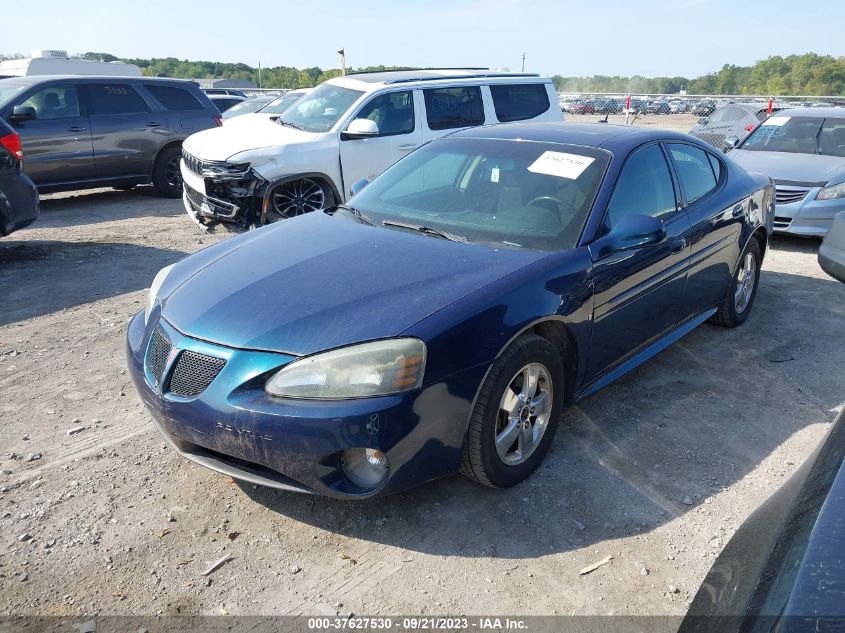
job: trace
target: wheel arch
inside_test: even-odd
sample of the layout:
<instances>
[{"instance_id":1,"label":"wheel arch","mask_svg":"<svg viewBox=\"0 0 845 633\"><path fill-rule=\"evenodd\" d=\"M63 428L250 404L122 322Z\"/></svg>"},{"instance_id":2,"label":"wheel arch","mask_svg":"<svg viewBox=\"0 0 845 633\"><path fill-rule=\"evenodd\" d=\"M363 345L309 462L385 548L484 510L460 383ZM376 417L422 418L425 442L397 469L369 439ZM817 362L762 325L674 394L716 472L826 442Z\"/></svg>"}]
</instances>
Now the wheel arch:
<instances>
[{"instance_id":1,"label":"wheel arch","mask_svg":"<svg viewBox=\"0 0 845 633\"><path fill-rule=\"evenodd\" d=\"M170 140L158 149L153 160L151 161L149 174L151 178L158 163L159 159L164 152L169 149L176 147L181 148L184 139L177 139L173 140Z\"/></svg>"},{"instance_id":2,"label":"wheel arch","mask_svg":"<svg viewBox=\"0 0 845 633\"><path fill-rule=\"evenodd\" d=\"M262 224L264 221L267 207L271 193L278 187L282 185L304 179L309 179L318 181L329 188L336 204L342 200L336 184L331 177L322 172L301 172L274 178L267 183L259 193L261 200L261 205L260 209Z\"/></svg>"}]
</instances>

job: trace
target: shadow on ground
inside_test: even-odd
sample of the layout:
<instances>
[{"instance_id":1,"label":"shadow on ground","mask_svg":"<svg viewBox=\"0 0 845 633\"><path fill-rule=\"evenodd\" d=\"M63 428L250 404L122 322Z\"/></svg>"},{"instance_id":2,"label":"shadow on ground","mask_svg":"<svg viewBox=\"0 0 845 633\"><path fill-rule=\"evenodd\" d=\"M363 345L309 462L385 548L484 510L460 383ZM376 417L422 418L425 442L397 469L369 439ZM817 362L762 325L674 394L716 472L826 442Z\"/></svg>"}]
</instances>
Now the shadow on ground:
<instances>
[{"instance_id":1,"label":"shadow on ground","mask_svg":"<svg viewBox=\"0 0 845 633\"><path fill-rule=\"evenodd\" d=\"M845 362L842 322L845 315L845 287L835 282L765 270L753 314L743 327L732 329L703 325L666 351L602 391L566 411L546 463L526 482L508 490L490 490L457 476L433 482L406 493L365 502L349 502L300 495L240 484L246 495L274 511L310 525L355 538L437 555L523 559L543 556L646 533L692 509L748 475L783 442L807 425L832 422L835 408L845 399L845 380L840 370ZM795 328L796 320L813 319L814 328ZM799 465L785 464L783 481ZM736 516L746 516L751 508L737 507Z\"/></svg>"},{"instance_id":2,"label":"shadow on ground","mask_svg":"<svg viewBox=\"0 0 845 633\"><path fill-rule=\"evenodd\" d=\"M0 313L0 326L148 287L156 273L162 267L183 257L185 252L121 243L37 241L18 241L6 239L0 242L0 285L3 307Z\"/></svg>"},{"instance_id":3,"label":"shadow on ground","mask_svg":"<svg viewBox=\"0 0 845 633\"><path fill-rule=\"evenodd\" d=\"M41 214L35 227L55 227L80 226L140 217L157 217L176 216L185 213L181 199L169 199L158 196L152 186L139 186L127 191L122 191L111 189L99 189L76 192L72 195L60 194L60 197L46 196L41 198L40 205Z\"/></svg>"}]
</instances>

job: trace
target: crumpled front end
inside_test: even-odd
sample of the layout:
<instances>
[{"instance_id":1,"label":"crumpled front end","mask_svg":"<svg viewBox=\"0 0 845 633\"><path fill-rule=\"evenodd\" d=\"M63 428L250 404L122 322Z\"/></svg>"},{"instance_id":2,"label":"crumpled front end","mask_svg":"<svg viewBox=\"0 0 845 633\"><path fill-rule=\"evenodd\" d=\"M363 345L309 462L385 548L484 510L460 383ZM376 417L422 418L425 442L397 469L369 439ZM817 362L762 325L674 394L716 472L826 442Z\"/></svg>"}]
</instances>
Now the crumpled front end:
<instances>
[{"instance_id":1,"label":"crumpled front end","mask_svg":"<svg viewBox=\"0 0 845 633\"><path fill-rule=\"evenodd\" d=\"M184 187L183 200L186 211L195 223L204 228L222 222L245 228L261 225L262 202L267 183L248 163L232 163L224 161L209 161L200 159L183 150L181 169Z\"/></svg>"}]
</instances>

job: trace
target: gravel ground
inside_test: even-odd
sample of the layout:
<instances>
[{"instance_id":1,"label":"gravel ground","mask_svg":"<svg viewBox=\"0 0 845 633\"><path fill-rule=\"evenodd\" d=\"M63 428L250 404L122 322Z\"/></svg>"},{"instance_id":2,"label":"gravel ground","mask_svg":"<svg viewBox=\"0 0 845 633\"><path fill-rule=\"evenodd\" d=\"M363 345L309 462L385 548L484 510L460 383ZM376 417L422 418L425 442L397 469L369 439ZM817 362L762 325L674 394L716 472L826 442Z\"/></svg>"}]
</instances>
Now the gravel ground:
<instances>
[{"instance_id":1,"label":"gravel ground","mask_svg":"<svg viewBox=\"0 0 845 633\"><path fill-rule=\"evenodd\" d=\"M731 331L705 324L652 361L567 412L545 464L528 482L504 492L485 489L456 476L389 498L355 504L256 488L194 465L165 448L133 390L125 368L123 339L127 322L142 307L149 282L159 268L229 235L200 235L176 201L157 198L145 187L128 193L107 190L46 196L39 223L0 241L0 419L4 437L0 455L0 615L159 614L573 614L682 615L713 560L743 520L798 467L823 436L845 396L843 329L845 288L825 276L816 263L817 241L777 238L770 245L753 314L745 326ZM610 555L612 561L582 577L577 571ZM226 554L233 559L206 577L201 573Z\"/></svg>"}]
</instances>

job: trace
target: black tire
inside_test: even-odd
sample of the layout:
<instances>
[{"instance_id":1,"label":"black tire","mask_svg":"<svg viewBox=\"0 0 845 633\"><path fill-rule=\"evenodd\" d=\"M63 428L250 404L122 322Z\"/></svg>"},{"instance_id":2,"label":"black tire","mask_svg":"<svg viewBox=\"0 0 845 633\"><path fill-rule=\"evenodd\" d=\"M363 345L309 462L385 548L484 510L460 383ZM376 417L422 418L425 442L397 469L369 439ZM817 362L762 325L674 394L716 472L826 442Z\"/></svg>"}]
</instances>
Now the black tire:
<instances>
[{"instance_id":1,"label":"black tire","mask_svg":"<svg viewBox=\"0 0 845 633\"><path fill-rule=\"evenodd\" d=\"M725 327L737 327L746 321L754 304L759 284L759 280L762 257L759 243L756 239L752 238L740 258L733 275L733 279L727 292L725 299L711 319L712 323ZM753 286L750 290L750 294L744 306L738 307L737 296L737 290L739 286L748 277L743 272L745 268L744 263L749 255L753 259L754 265L753 276Z\"/></svg>"},{"instance_id":2,"label":"black tire","mask_svg":"<svg viewBox=\"0 0 845 633\"><path fill-rule=\"evenodd\" d=\"M168 198L177 198L181 197L183 188L182 179L180 168L180 160L182 151L180 147L169 147L162 151L157 158L152 173L152 182L158 195Z\"/></svg>"},{"instance_id":3,"label":"black tire","mask_svg":"<svg viewBox=\"0 0 845 633\"><path fill-rule=\"evenodd\" d=\"M546 338L533 334L525 334L517 339L495 362L482 385L470 421L464 443L461 473L484 485L495 488L511 487L527 478L540 464L548 451L557 428L564 401L564 374L562 360L558 351ZM500 418L500 401L520 370L529 364L540 364L547 372L551 382L550 392L552 397L551 408L545 430L533 450L521 463L507 465L496 449L496 431Z\"/></svg>"}]
</instances>

